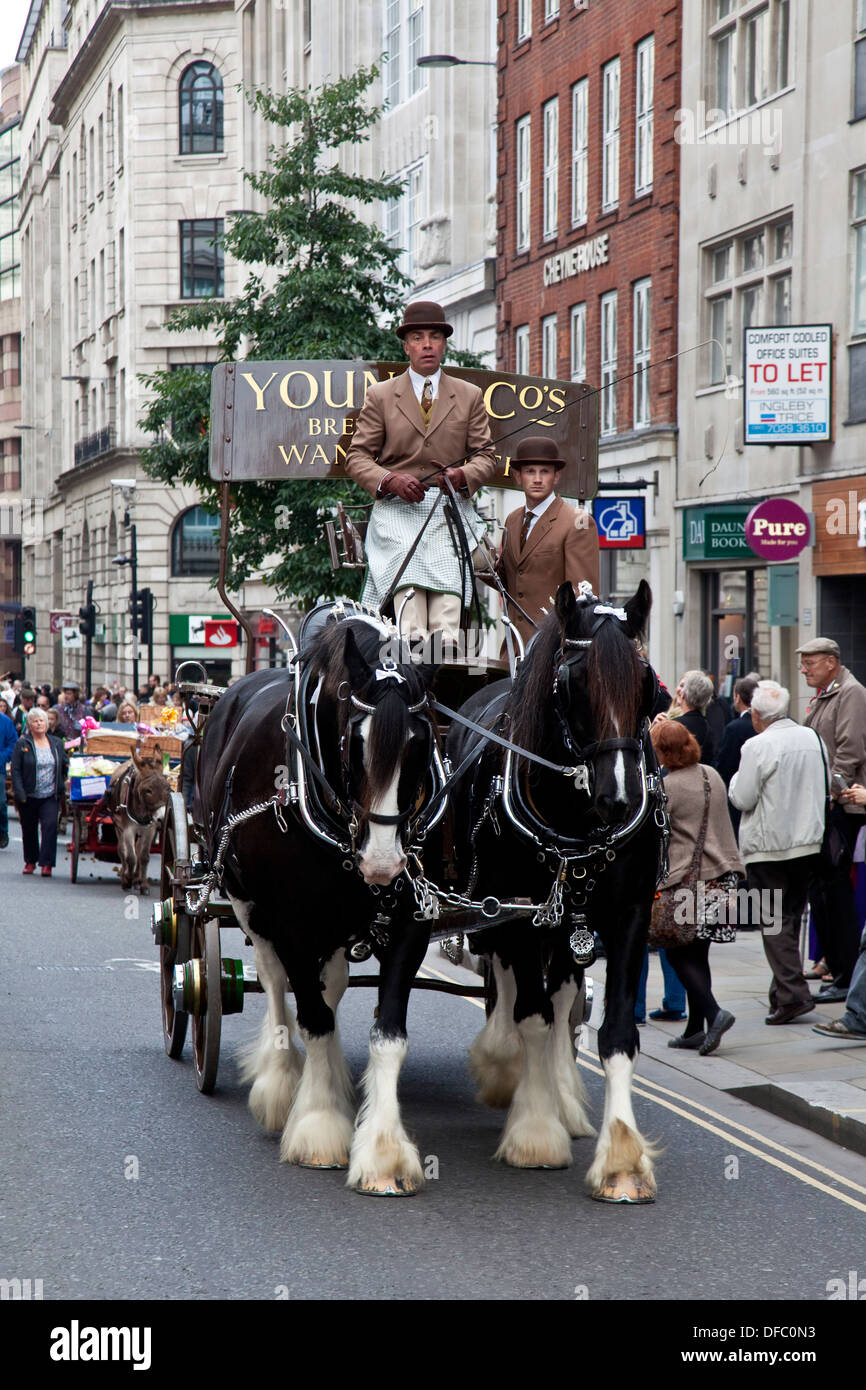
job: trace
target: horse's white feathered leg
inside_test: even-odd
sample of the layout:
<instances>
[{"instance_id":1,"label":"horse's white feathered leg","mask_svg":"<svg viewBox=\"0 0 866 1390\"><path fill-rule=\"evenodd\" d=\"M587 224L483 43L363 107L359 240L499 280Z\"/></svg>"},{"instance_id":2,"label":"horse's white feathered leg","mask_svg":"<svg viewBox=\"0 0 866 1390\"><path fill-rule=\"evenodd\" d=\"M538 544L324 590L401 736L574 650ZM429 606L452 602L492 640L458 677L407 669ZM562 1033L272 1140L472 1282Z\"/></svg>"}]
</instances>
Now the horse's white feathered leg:
<instances>
[{"instance_id":1,"label":"horse's white feathered leg","mask_svg":"<svg viewBox=\"0 0 866 1390\"><path fill-rule=\"evenodd\" d=\"M601 1200L629 1202L649 1202L655 1199L656 1184L653 1172L653 1161L658 1153L639 1132L635 1119L631 1099L631 1086L635 1060L618 1051L602 1061L606 1078L604 1117L593 1160L586 1177L586 1182L595 1197Z\"/></svg>"},{"instance_id":2,"label":"horse's white feathered leg","mask_svg":"<svg viewBox=\"0 0 866 1390\"><path fill-rule=\"evenodd\" d=\"M517 1167L566 1167L571 1161L570 1137L560 1118L560 1104L554 1078L553 1057L553 1027L537 1014L521 1020L516 1027L523 1049L523 1067L495 1157Z\"/></svg>"},{"instance_id":3,"label":"horse's white feathered leg","mask_svg":"<svg viewBox=\"0 0 866 1390\"><path fill-rule=\"evenodd\" d=\"M286 1002L287 979L285 970L272 944L249 929L250 904L231 898L238 920L254 945L257 974L265 992L267 1003L267 1014L257 1041L245 1049L242 1058L241 1073L244 1080L253 1082L248 1104L257 1121L268 1131L279 1132L285 1125L302 1071L303 1059L294 1042L294 1017Z\"/></svg>"},{"instance_id":4,"label":"horse's white feathered leg","mask_svg":"<svg viewBox=\"0 0 866 1390\"><path fill-rule=\"evenodd\" d=\"M424 1176L418 1149L409 1139L402 1123L397 1095L397 1083L408 1045L405 1037L384 1038L375 1025L371 1031L369 1063L364 1076L365 1097L358 1116L351 1152L347 1185L365 1193L390 1196L411 1195L424 1184Z\"/></svg>"},{"instance_id":5,"label":"horse's white feathered leg","mask_svg":"<svg viewBox=\"0 0 866 1390\"><path fill-rule=\"evenodd\" d=\"M308 1053L300 1084L282 1136L280 1154L282 1160L312 1167L346 1167L352 1138L354 1110L352 1087L340 1045L336 1022L336 1010L348 983L348 966L344 950L340 949L326 964L322 976L324 1001L335 1015L333 1032L315 1037L302 1028L301 1035Z\"/></svg>"},{"instance_id":6,"label":"horse's white feathered leg","mask_svg":"<svg viewBox=\"0 0 866 1390\"><path fill-rule=\"evenodd\" d=\"M551 998L554 1014L552 1049L552 1061L555 1087L558 1095L562 1121L572 1138L595 1135L596 1131L587 1114L587 1095L575 1060L569 1016L578 992L577 983L572 979L565 981Z\"/></svg>"},{"instance_id":7,"label":"horse's white feathered leg","mask_svg":"<svg viewBox=\"0 0 866 1390\"><path fill-rule=\"evenodd\" d=\"M496 1003L484 1026L469 1049L469 1064L470 1072L479 1085L478 1098L482 1103L495 1108L506 1108L511 1102L520 1077L522 1062L521 1042L514 1021L514 1006L516 995L516 986L513 969L504 966L497 955L491 957L496 989Z\"/></svg>"}]
</instances>

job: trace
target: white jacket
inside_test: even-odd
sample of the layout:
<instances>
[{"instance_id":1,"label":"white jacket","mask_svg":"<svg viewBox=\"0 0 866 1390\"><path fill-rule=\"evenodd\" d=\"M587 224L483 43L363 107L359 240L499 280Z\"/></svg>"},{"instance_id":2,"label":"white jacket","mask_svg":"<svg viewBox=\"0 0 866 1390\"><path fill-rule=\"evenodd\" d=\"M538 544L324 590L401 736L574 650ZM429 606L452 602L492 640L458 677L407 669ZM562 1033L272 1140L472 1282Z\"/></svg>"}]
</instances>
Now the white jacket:
<instances>
[{"instance_id":1,"label":"white jacket","mask_svg":"<svg viewBox=\"0 0 866 1390\"><path fill-rule=\"evenodd\" d=\"M731 780L728 797L742 813L739 831L739 846L743 862L790 859L817 853L821 846L824 831L826 790L822 747L826 758L826 749L815 732L785 717L774 722L761 733L743 744L738 771Z\"/></svg>"}]
</instances>

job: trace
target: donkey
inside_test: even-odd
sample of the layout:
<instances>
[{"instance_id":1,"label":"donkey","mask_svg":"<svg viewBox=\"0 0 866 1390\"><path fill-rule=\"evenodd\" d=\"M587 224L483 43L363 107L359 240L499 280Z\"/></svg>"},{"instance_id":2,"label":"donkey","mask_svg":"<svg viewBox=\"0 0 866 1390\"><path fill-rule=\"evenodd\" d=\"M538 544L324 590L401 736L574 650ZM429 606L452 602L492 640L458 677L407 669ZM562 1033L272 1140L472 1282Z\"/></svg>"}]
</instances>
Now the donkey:
<instances>
[{"instance_id":1,"label":"donkey","mask_svg":"<svg viewBox=\"0 0 866 1390\"><path fill-rule=\"evenodd\" d=\"M159 755L143 757L133 750L130 760L112 774L106 794L106 806L114 824L120 858L120 884L125 891L135 886L141 895L149 895L147 872L151 847L170 796L170 786L163 774Z\"/></svg>"},{"instance_id":2,"label":"donkey","mask_svg":"<svg viewBox=\"0 0 866 1390\"><path fill-rule=\"evenodd\" d=\"M406 1017L412 982L429 944L429 923L415 916L416 902L406 870L407 856L434 784L434 736L427 706L428 671L381 657L394 633L374 619L355 617L329 623L301 654L296 673L260 671L241 679L221 698L206 724L198 762L194 813L213 865L224 843L223 882L238 920L254 947L258 977L267 995L267 1015L259 1041L247 1059L244 1078L252 1081L249 1106L263 1128L281 1132L280 1159L309 1168L348 1168L348 1185L364 1194L407 1196L423 1186L420 1153L403 1128L397 1095L398 1078L407 1050ZM339 1042L335 1013L348 982L347 949L358 960L374 951L380 963L380 981L361 1108L356 1120L353 1090ZM293 1042L294 1021L286 1002L287 983L294 993L306 1062ZM229 819L251 809L255 814L232 825L224 842ZM282 806L274 793L281 785L288 791Z\"/></svg>"},{"instance_id":3,"label":"donkey","mask_svg":"<svg viewBox=\"0 0 866 1390\"><path fill-rule=\"evenodd\" d=\"M498 1001L469 1055L484 1102L509 1108L497 1157L516 1167L563 1167L571 1162L571 1138L594 1134L571 1047L569 1015L592 953L593 931L602 936L607 960L605 1013L597 1042L607 1084L603 1121L587 1182L597 1200L642 1203L654 1200L653 1149L639 1132L630 1103L631 1080L639 1045L633 1011L660 862L665 812L647 725L658 687L653 670L638 657L635 642L645 625L652 599L645 581L620 611L587 594L576 600L571 584L561 585L552 611L532 642L512 690L504 683L475 695L461 711L489 728L498 727L513 744L548 761L545 767L487 744L456 797L458 849L475 874L472 897L528 895L546 908L532 924L525 921L478 932L473 948L490 957ZM454 724L447 748L454 763L467 756L473 736Z\"/></svg>"}]
</instances>

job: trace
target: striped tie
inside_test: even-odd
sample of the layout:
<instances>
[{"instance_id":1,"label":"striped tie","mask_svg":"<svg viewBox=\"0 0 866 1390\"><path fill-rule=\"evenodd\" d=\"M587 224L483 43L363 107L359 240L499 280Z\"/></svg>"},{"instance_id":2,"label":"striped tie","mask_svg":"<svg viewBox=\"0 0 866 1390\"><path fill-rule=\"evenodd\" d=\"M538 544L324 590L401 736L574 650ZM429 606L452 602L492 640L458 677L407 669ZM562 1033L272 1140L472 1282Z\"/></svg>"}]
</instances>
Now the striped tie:
<instances>
[{"instance_id":1,"label":"striped tie","mask_svg":"<svg viewBox=\"0 0 866 1390\"><path fill-rule=\"evenodd\" d=\"M526 510L523 521L520 534L520 550L522 551L525 546L529 532L530 526L535 514L530 510Z\"/></svg>"}]
</instances>

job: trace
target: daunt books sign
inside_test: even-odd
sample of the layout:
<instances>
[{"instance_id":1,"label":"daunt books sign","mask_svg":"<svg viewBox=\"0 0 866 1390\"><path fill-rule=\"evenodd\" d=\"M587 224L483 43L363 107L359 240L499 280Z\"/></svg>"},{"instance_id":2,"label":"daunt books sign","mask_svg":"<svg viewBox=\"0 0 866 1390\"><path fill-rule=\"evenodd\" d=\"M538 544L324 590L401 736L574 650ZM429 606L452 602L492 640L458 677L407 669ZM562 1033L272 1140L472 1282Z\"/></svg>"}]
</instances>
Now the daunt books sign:
<instances>
[{"instance_id":1,"label":"daunt books sign","mask_svg":"<svg viewBox=\"0 0 866 1390\"><path fill-rule=\"evenodd\" d=\"M718 506L685 508L683 514L683 559L690 560L754 561L755 557L746 537L745 522L750 512L755 505L753 501L743 505L735 504Z\"/></svg>"}]
</instances>

